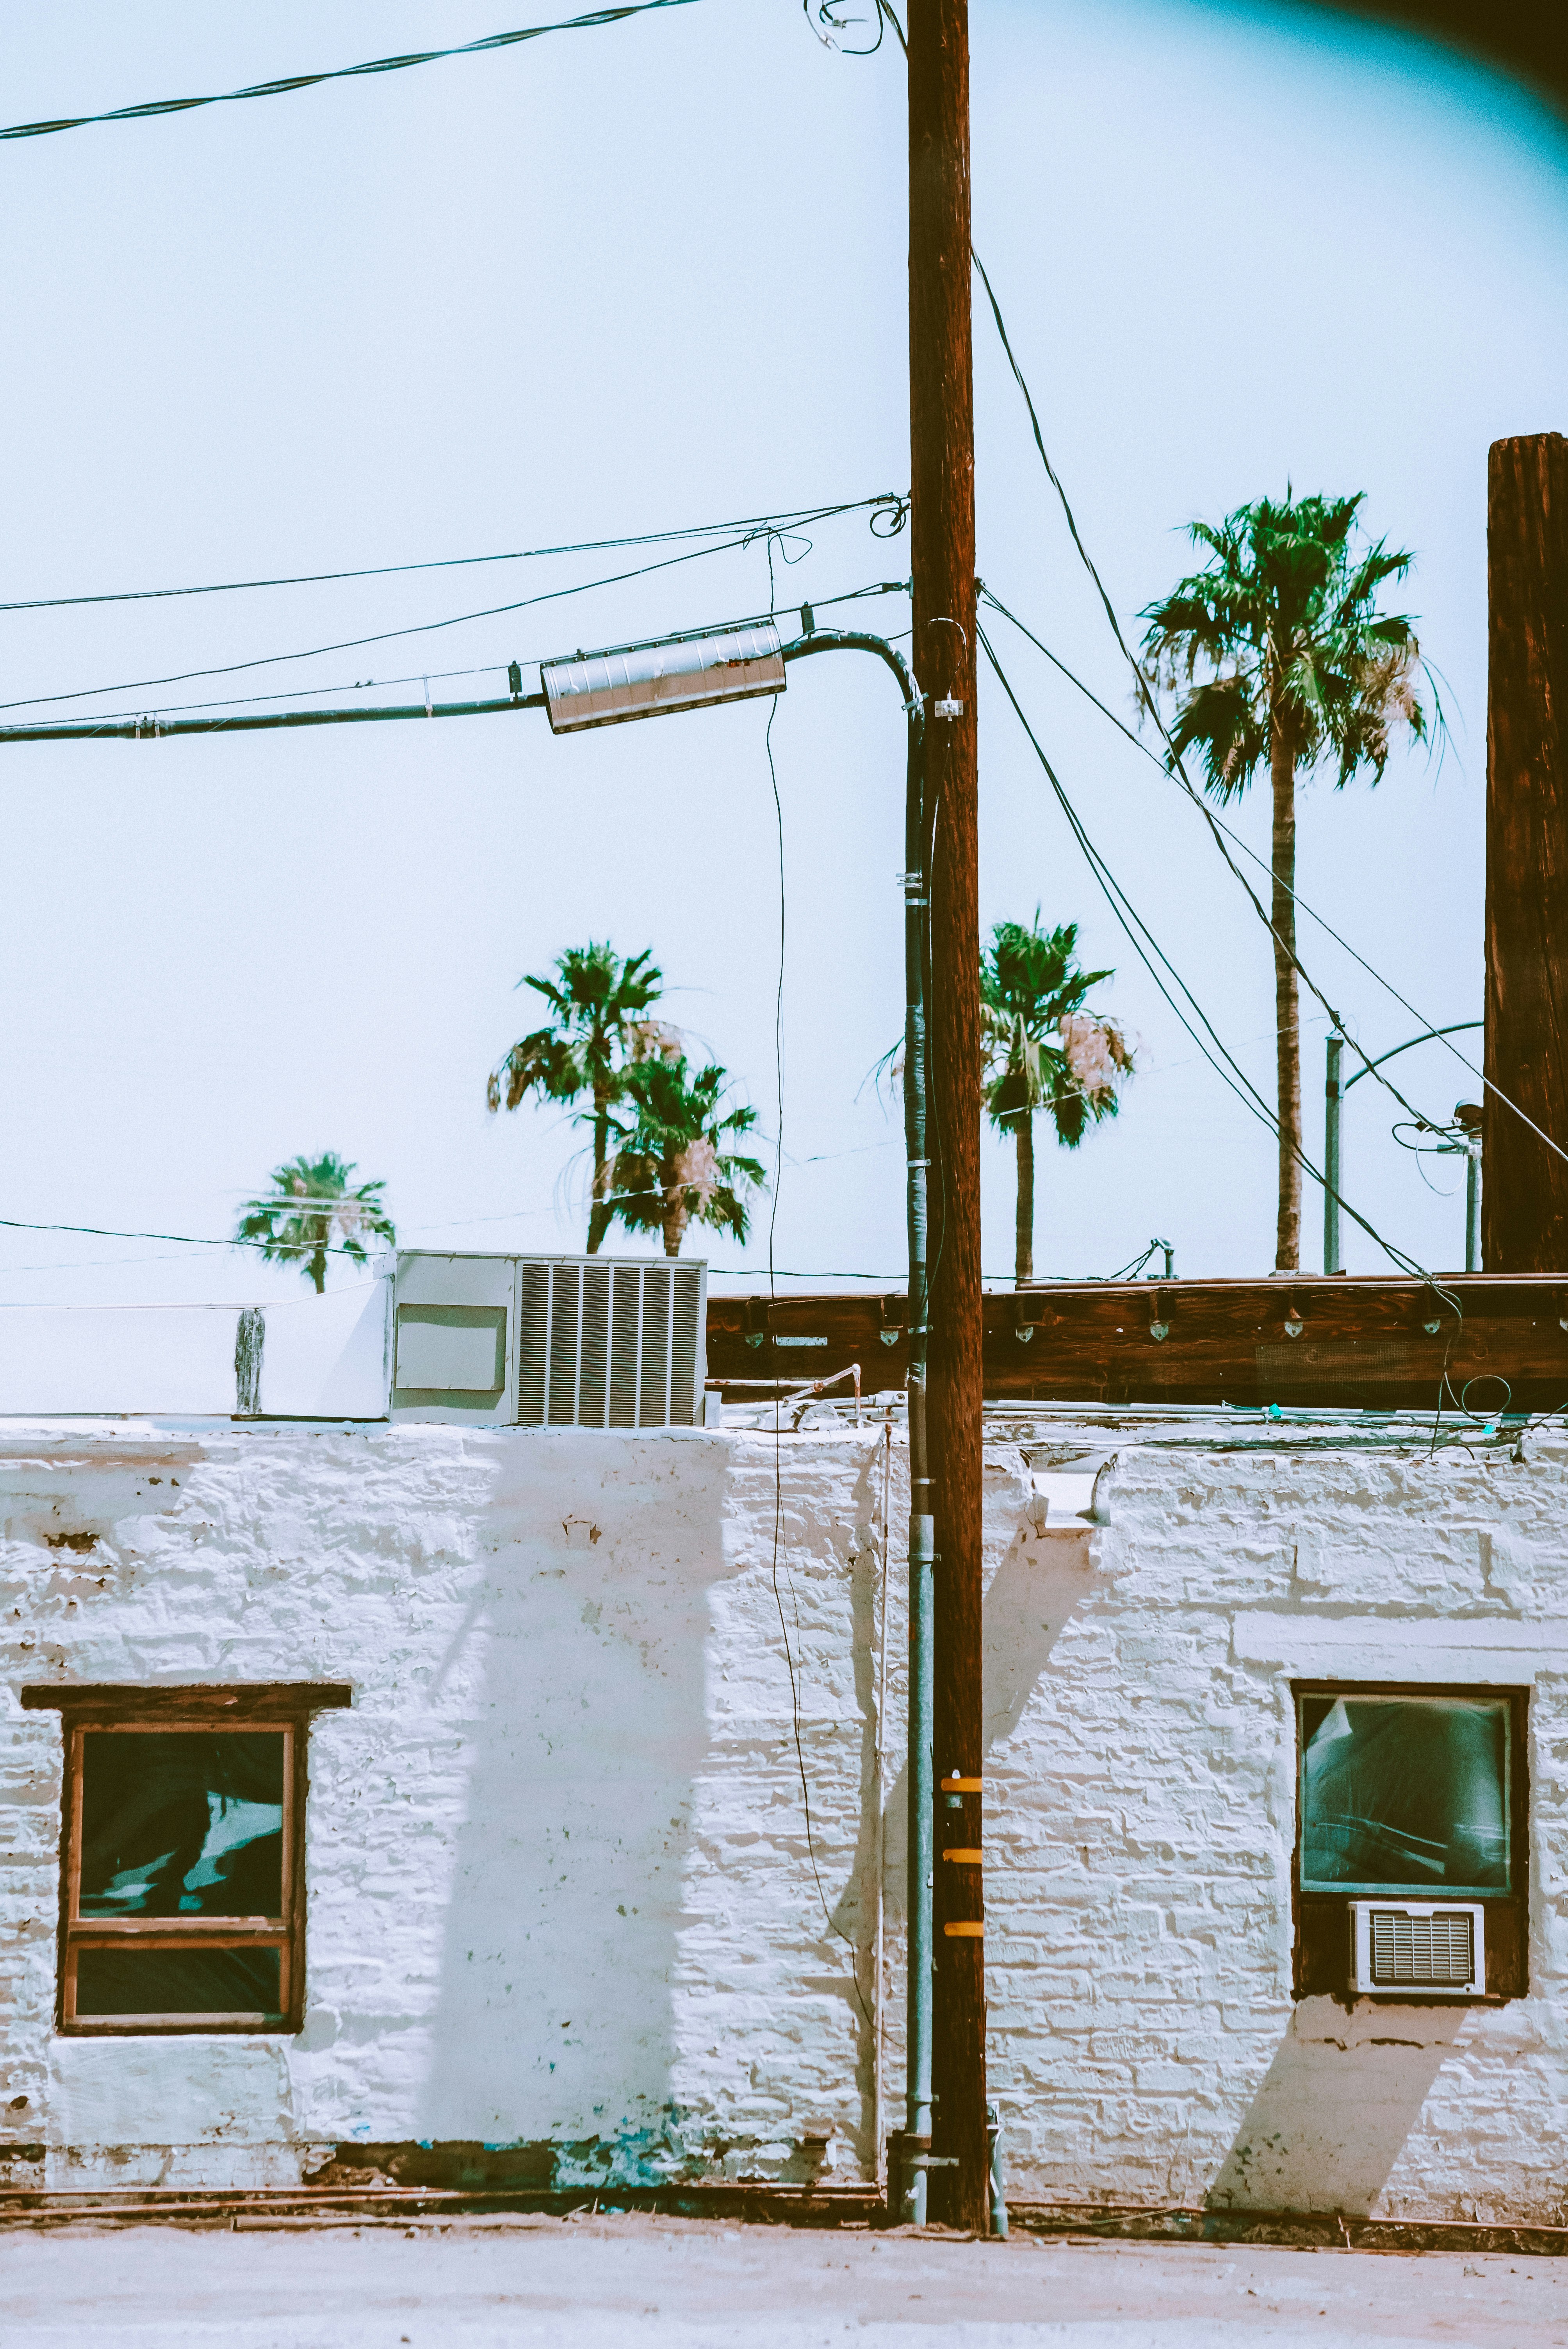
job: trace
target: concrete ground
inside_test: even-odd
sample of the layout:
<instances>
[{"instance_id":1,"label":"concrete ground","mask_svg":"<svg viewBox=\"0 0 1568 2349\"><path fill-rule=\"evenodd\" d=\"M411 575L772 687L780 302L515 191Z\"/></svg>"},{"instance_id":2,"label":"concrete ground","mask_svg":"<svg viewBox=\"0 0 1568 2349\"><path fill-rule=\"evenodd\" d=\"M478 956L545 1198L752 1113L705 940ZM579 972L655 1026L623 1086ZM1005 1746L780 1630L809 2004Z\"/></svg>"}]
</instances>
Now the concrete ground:
<instances>
[{"instance_id":1,"label":"concrete ground","mask_svg":"<svg viewBox=\"0 0 1568 2349\"><path fill-rule=\"evenodd\" d=\"M89 2231L84 2226L0 2233L0 2343L11 2349L818 2349L861 2335L876 2349L1358 2349L1358 2344L1458 2344L1479 2349L1568 2349L1568 2260L1459 2253L1411 2254L1013 2240L1007 2244L627 2217L285 2229L253 2221L234 2232L139 2225Z\"/></svg>"}]
</instances>

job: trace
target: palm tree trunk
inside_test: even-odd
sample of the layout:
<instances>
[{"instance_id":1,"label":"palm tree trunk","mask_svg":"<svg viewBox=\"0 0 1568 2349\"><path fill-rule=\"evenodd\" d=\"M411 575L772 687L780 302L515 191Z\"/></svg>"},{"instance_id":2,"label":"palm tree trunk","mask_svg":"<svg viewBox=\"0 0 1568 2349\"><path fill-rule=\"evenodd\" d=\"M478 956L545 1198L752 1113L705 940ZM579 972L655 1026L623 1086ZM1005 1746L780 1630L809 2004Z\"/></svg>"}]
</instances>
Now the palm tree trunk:
<instances>
[{"instance_id":1,"label":"palm tree trunk","mask_svg":"<svg viewBox=\"0 0 1568 2349\"><path fill-rule=\"evenodd\" d=\"M687 1219L683 1186L677 1185L665 1187L663 1220L663 1237L665 1252L667 1257L678 1257Z\"/></svg>"},{"instance_id":2,"label":"palm tree trunk","mask_svg":"<svg viewBox=\"0 0 1568 2349\"><path fill-rule=\"evenodd\" d=\"M1032 1113L1026 1110L1018 1117L1016 1128L1017 1185L1016 1221L1016 1286L1022 1288L1033 1283L1033 1236L1035 1196L1035 1162Z\"/></svg>"},{"instance_id":3,"label":"palm tree trunk","mask_svg":"<svg viewBox=\"0 0 1568 2349\"><path fill-rule=\"evenodd\" d=\"M1273 795L1272 915L1274 942L1279 1141L1276 1270L1298 1270L1300 1254L1302 1111L1298 986L1294 958L1295 948L1295 752L1283 727L1275 727L1271 754Z\"/></svg>"},{"instance_id":4,"label":"palm tree trunk","mask_svg":"<svg viewBox=\"0 0 1568 2349\"><path fill-rule=\"evenodd\" d=\"M326 1257L324 1250L318 1249L308 1260L308 1270L317 1294L324 1294L325 1290L326 1269Z\"/></svg>"},{"instance_id":5,"label":"palm tree trunk","mask_svg":"<svg viewBox=\"0 0 1568 2349\"><path fill-rule=\"evenodd\" d=\"M591 1207L586 1252L591 1255L597 1252L611 1221L612 1210L608 1194L610 1179L608 1097L603 1087L594 1088L595 1110L593 1132L593 1168Z\"/></svg>"}]
</instances>

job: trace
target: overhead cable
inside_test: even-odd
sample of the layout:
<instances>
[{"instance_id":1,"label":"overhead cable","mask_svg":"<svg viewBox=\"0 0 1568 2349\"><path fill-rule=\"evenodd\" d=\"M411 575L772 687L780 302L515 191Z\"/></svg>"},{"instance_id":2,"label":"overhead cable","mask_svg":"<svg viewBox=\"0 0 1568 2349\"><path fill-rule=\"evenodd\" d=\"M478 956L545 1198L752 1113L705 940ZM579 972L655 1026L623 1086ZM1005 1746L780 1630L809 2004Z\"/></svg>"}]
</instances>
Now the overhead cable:
<instances>
[{"instance_id":1,"label":"overhead cable","mask_svg":"<svg viewBox=\"0 0 1568 2349\"><path fill-rule=\"evenodd\" d=\"M1140 664L1128 645L1109 593L1081 536L1068 494L1047 452L1033 398L1011 344L997 298L982 262L972 247L970 254L985 288L1006 357L1025 402L1036 445L1047 477L1056 490L1073 543L1097 590L1117 643L1133 676L1141 702L1148 710L1167 747L1169 760L1157 762L1181 788L1204 816L1226 862L1279 947L1310 991L1332 1017L1368 1073L1376 1073L1361 1044L1345 1027L1295 952L1279 933L1268 913L1230 854L1220 824L1203 794L1193 785L1162 718ZM1516 1102L1450 1043L1446 1047L1481 1084L1517 1116L1555 1154L1568 1162L1568 1153ZM1430 1021L1357 954L1354 957L1404 1009L1437 1032L1437 1023ZM1377 1080L1414 1117L1418 1114L1386 1077Z\"/></svg>"},{"instance_id":2,"label":"overhead cable","mask_svg":"<svg viewBox=\"0 0 1568 2349\"><path fill-rule=\"evenodd\" d=\"M1024 711L984 629L977 629L978 640L1029 740L1094 876L1138 955L1183 1029L1238 1098L1277 1140L1282 1138L1278 1118L1222 1042L1193 994L1144 924L1089 837ZM1400 1270L1421 1281L1463 1321L1463 1310L1457 1298L1420 1264L1387 1237L1330 1185L1295 1141L1289 1145L1301 1168L1339 1202L1340 1206ZM1163 965L1217 1050L1212 1050L1171 993L1155 963Z\"/></svg>"},{"instance_id":3,"label":"overhead cable","mask_svg":"<svg viewBox=\"0 0 1568 2349\"><path fill-rule=\"evenodd\" d=\"M482 619L502 616L627 581L746 545L748 540L738 537L698 547L655 563L491 607L296 651L268 656L139 680L123 680L99 688L29 697L0 704L0 709L39 708L94 698L106 693L132 691L209 677L225 676L442 630Z\"/></svg>"},{"instance_id":4,"label":"overhead cable","mask_svg":"<svg viewBox=\"0 0 1568 2349\"><path fill-rule=\"evenodd\" d=\"M646 14L691 4L691 0L626 0L626 5L601 8L570 19L504 32L453 47L391 56L349 67L283 78L217 94L143 102L99 113L44 119L0 128L0 140L28 139L94 125L150 119L206 107L292 93L331 81L397 71L449 58L499 51L559 32L600 28Z\"/></svg>"},{"instance_id":5,"label":"overhead cable","mask_svg":"<svg viewBox=\"0 0 1568 2349\"><path fill-rule=\"evenodd\" d=\"M285 692L169 705L139 703L130 709L101 711L57 722L0 726L0 746L44 740L88 740L118 737L160 738L163 736L250 731L328 724L454 718L516 711L541 707L540 695L522 695L511 679L511 671L539 666L536 657L524 662L499 663L445 672L432 671L386 680L365 679L328 688L296 687ZM248 710L257 704L422 681L428 689L425 701L399 707L353 707L323 710L286 710L272 716L185 719L183 712ZM508 675L510 690L504 698L450 703L432 703L428 687L448 678ZM814 610L879 595L909 593L908 581L882 582L815 600ZM714 625L731 628L757 624L754 619L729 619Z\"/></svg>"},{"instance_id":6,"label":"overhead cable","mask_svg":"<svg viewBox=\"0 0 1568 2349\"><path fill-rule=\"evenodd\" d=\"M1384 1074L1350 1031L1338 1010L1330 1003L1292 947L1284 941L1247 876L1237 866L1226 843L1232 839L1272 875L1272 867L1253 853L1227 825L1222 825L1206 800L1195 790L1182 769L1171 770L1091 693L989 589L981 588L985 600L1049 658L1154 763L1163 776L1178 781L1207 822L1223 860L1248 897L1255 912L1325 1014L1364 1063L1359 1074L1372 1074L1408 1115L1419 1123L1429 1123ZM1301 903L1295 889L1284 885L1294 903Z\"/></svg>"},{"instance_id":7,"label":"overhead cable","mask_svg":"<svg viewBox=\"0 0 1568 2349\"><path fill-rule=\"evenodd\" d=\"M907 512L907 500L894 492L871 497L776 513L734 518L723 522L492 554L330 571L313 574L288 574L153 589L106 592L0 602L0 612L16 612L175 598L347 581L547 558L739 533L793 532L839 515L870 509L893 509L899 515Z\"/></svg>"},{"instance_id":8,"label":"overhead cable","mask_svg":"<svg viewBox=\"0 0 1568 2349\"><path fill-rule=\"evenodd\" d=\"M71 1233L88 1236L156 1240L178 1244L218 1247L264 1247L276 1244L266 1240L210 1238L157 1231L132 1230L0 1217L0 1229ZM335 1214L340 1202L330 1200L316 1201L305 1196L298 1202L298 1212L305 1216ZM300 1253L348 1254L361 1259L364 1251L329 1245L321 1249L302 1244Z\"/></svg>"}]
</instances>

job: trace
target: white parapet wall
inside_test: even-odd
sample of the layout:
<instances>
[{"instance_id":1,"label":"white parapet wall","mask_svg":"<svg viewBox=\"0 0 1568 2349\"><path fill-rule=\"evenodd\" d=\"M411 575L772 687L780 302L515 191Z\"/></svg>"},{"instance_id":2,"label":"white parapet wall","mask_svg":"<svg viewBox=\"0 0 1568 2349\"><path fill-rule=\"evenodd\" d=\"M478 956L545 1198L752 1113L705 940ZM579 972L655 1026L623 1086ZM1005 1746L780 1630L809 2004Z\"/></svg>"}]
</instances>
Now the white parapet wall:
<instances>
[{"instance_id":1,"label":"white parapet wall","mask_svg":"<svg viewBox=\"0 0 1568 2349\"><path fill-rule=\"evenodd\" d=\"M320 2177L627 2187L702 2178L874 2176L878 2037L885 2044L884 2129L898 2126L902 2054L904 1451L897 1431L603 1433L403 1426L186 1426L12 1422L0 1428L5 1999L0 2019L4 2176L39 2187L266 2186ZM1108 1430L1103 1416L1050 1448L1082 1454L1084 1483L1040 1484L1018 1443L993 1443L986 1461L986 1820L990 2065L1015 2199L1560 2220L1565 2078L1563 1758L1568 1751L1568 1444L1543 1431L1525 1454L1214 1429ZM55 2028L62 1749L59 1714L22 1709L25 1687L347 1682L354 1703L316 1716L308 1754L306 2010L299 2035L67 2037ZM1529 1994L1491 2008L1292 1999L1296 1677L1529 1687ZM888 1719L877 1719L884 1563L888 1585ZM879 1870L885 1896L882 1978L874 1967ZM877 1802L879 1736L886 1746L884 1836Z\"/></svg>"}]
</instances>

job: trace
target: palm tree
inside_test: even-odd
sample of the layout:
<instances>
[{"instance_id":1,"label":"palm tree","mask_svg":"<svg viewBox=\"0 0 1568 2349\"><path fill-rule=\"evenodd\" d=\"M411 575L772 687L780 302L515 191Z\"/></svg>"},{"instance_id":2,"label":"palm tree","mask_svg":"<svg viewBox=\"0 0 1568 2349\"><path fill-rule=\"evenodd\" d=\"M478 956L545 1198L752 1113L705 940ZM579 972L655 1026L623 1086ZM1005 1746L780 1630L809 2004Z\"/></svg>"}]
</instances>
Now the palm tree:
<instances>
[{"instance_id":1,"label":"palm tree","mask_svg":"<svg viewBox=\"0 0 1568 2349\"><path fill-rule=\"evenodd\" d=\"M386 1185L380 1179L348 1187L356 1164L330 1151L313 1160L301 1154L271 1171L271 1192L245 1202L235 1232L235 1243L260 1244L263 1261L297 1264L319 1294L324 1293L329 1251L339 1250L361 1267L368 1260L367 1238L396 1244L396 1229L380 1196Z\"/></svg>"},{"instance_id":2,"label":"palm tree","mask_svg":"<svg viewBox=\"0 0 1568 2349\"><path fill-rule=\"evenodd\" d=\"M568 1104L588 1097L590 1107L576 1121L591 1125L593 1168L586 1252L596 1253L613 1217L609 1196L613 1109L621 1099L628 1068L645 1056L678 1050L677 1033L645 1016L662 990L662 973L651 961L651 947L623 959L608 941L566 950L555 962L555 978L526 977L519 981L541 994L551 1007L551 1020L515 1043L487 1081L488 1109L515 1110L531 1094Z\"/></svg>"},{"instance_id":3,"label":"palm tree","mask_svg":"<svg viewBox=\"0 0 1568 2349\"><path fill-rule=\"evenodd\" d=\"M1041 1109L1049 1112L1059 1144L1076 1149L1091 1124L1117 1112L1116 1083L1133 1067L1132 1052L1118 1026L1082 1009L1090 989L1115 976L1111 969L1085 972L1076 965L1077 925L1068 924L1045 934L1037 907L1032 926L1006 921L995 925L980 968L982 1047L985 1057L984 1100L994 1126L1015 1136L1017 1157L1016 1284L1032 1283L1035 1191L1034 1119Z\"/></svg>"},{"instance_id":4,"label":"palm tree","mask_svg":"<svg viewBox=\"0 0 1568 2349\"><path fill-rule=\"evenodd\" d=\"M743 1242L749 1227L746 1195L765 1186L765 1169L757 1159L735 1153L732 1143L753 1130L758 1115L752 1106L725 1103L727 1072L714 1063L691 1071L684 1055L643 1057L627 1070L623 1099L628 1112L622 1145L614 1158L610 1209L630 1229L661 1231L665 1256L677 1257L689 1221L732 1233Z\"/></svg>"},{"instance_id":5,"label":"palm tree","mask_svg":"<svg viewBox=\"0 0 1568 2349\"><path fill-rule=\"evenodd\" d=\"M1420 650L1410 617L1379 612L1377 598L1385 581L1403 578L1414 557L1358 538L1357 514L1364 498L1294 497L1288 488L1283 502L1262 500L1236 510L1217 526L1194 522L1189 535L1209 553L1207 563L1140 616L1150 623L1143 644L1147 677L1176 698L1166 757L1172 769L1191 746L1202 751L1208 793L1222 803L1239 796L1265 762L1273 791L1272 925L1274 936L1279 1148L1276 1269L1298 1269L1300 1237L1301 1081L1295 907L1296 775L1325 760L1334 762L1340 789L1365 767L1380 781L1397 726L1423 740L1428 720L1416 686Z\"/></svg>"}]
</instances>

